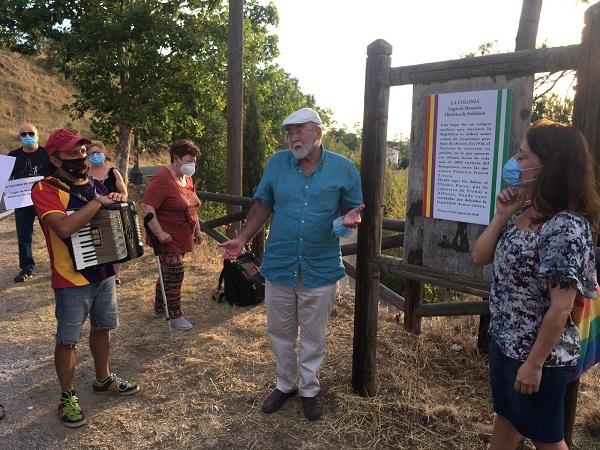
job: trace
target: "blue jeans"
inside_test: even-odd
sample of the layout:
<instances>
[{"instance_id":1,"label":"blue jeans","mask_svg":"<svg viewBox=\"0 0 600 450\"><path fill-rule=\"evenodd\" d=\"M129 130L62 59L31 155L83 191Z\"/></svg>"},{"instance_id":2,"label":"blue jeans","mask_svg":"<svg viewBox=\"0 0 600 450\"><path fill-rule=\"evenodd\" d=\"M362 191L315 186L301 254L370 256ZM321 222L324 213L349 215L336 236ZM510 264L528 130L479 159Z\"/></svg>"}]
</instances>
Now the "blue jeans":
<instances>
[{"instance_id":1,"label":"blue jeans","mask_svg":"<svg viewBox=\"0 0 600 450\"><path fill-rule=\"evenodd\" d=\"M27 207L15 209L15 218L19 255L19 266L22 271L29 274L33 273L35 266L35 262L32 255L32 246L33 224L36 218L36 214L34 206L29 206Z\"/></svg>"},{"instance_id":2,"label":"blue jeans","mask_svg":"<svg viewBox=\"0 0 600 450\"><path fill-rule=\"evenodd\" d=\"M55 314L57 322L56 342L60 345L73 345L79 342L83 324L89 314L92 330L111 330L118 327L118 309L117 304L115 278L111 276L105 280L79 287L63 288L55 288Z\"/></svg>"}]
</instances>

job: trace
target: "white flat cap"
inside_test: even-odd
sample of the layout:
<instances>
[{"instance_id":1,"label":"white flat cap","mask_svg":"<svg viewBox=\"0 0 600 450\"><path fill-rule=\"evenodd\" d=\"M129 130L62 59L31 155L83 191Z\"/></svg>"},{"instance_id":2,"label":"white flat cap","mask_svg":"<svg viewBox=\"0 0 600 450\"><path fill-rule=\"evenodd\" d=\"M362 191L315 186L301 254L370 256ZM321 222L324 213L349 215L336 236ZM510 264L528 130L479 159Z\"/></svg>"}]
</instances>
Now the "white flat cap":
<instances>
[{"instance_id":1,"label":"white flat cap","mask_svg":"<svg viewBox=\"0 0 600 450\"><path fill-rule=\"evenodd\" d=\"M282 127L289 125L297 124L301 124L310 122L315 123L321 125L322 123L319 114L314 110L310 108L301 108L288 116L283 122Z\"/></svg>"}]
</instances>

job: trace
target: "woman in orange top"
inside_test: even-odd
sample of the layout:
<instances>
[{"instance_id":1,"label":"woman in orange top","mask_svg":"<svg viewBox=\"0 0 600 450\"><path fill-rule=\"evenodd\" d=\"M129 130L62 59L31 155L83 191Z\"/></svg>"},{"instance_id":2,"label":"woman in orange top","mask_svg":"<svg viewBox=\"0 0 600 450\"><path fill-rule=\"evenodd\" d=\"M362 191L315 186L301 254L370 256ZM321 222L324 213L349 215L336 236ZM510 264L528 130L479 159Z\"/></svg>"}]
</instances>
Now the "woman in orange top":
<instances>
[{"instance_id":1,"label":"woman in orange top","mask_svg":"<svg viewBox=\"0 0 600 450\"><path fill-rule=\"evenodd\" d=\"M196 194L192 177L195 170L196 158L200 155L200 151L193 141L186 139L174 141L170 148L171 164L162 168L154 177L146 189L141 207L145 215L153 212L154 218L147 224L162 246L163 253L160 258L166 298L172 327L185 331L192 329L192 324L184 318L181 309L181 288L184 276L183 255L192 251L194 243L199 244L202 240L197 211L200 205L200 201ZM157 280L154 311L155 317L164 317L164 306L159 282Z\"/></svg>"}]
</instances>

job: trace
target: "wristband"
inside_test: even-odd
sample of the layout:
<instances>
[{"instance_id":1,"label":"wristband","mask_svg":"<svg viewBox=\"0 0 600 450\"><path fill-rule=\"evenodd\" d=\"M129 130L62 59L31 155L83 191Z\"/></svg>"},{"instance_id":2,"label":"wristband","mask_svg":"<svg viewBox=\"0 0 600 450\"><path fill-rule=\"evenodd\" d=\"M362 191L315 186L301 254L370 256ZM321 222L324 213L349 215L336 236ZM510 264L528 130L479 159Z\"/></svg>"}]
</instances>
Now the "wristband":
<instances>
[{"instance_id":1,"label":"wristband","mask_svg":"<svg viewBox=\"0 0 600 450\"><path fill-rule=\"evenodd\" d=\"M103 206L103 204L100 198L99 197L95 197L91 199L94 200L98 202L102 208Z\"/></svg>"}]
</instances>

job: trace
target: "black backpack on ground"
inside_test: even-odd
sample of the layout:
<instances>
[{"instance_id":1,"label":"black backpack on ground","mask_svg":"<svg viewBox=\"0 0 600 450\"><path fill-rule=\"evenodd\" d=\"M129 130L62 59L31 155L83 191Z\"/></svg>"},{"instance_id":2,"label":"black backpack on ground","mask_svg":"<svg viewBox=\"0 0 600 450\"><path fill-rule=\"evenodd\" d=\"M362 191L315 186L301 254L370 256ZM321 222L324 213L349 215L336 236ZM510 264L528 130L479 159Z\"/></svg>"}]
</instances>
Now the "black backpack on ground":
<instances>
[{"instance_id":1,"label":"black backpack on ground","mask_svg":"<svg viewBox=\"0 0 600 450\"><path fill-rule=\"evenodd\" d=\"M213 296L213 300L219 303L226 302L233 306L252 306L264 301L264 280L257 271L250 275L246 269L248 265L254 264L251 258L256 258L250 253L245 253L236 260L224 260L223 267L219 279L217 291ZM221 290L224 284L224 291Z\"/></svg>"}]
</instances>

